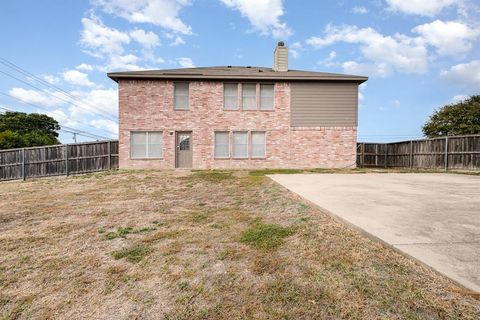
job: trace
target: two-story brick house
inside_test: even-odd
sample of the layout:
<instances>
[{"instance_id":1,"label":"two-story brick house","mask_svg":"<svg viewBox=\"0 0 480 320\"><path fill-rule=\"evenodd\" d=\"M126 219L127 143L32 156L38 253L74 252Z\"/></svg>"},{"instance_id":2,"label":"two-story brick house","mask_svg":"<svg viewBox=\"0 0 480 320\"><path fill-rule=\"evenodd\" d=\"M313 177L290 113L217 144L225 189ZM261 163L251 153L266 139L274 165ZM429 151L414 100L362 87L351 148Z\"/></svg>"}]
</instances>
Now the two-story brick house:
<instances>
[{"instance_id":1,"label":"two-story brick house","mask_svg":"<svg viewBox=\"0 0 480 320\"><path fill-rule=\"evenodd\" d=\"M355 166L358 104L358 85L368 79L366 77L306 71L288 70L288 49L281 42L274 51L274 68L252 67L212 67L109 73L109 77L119 84L119 168L289 168L342 167Z\"/></svg>"}]
</instances>

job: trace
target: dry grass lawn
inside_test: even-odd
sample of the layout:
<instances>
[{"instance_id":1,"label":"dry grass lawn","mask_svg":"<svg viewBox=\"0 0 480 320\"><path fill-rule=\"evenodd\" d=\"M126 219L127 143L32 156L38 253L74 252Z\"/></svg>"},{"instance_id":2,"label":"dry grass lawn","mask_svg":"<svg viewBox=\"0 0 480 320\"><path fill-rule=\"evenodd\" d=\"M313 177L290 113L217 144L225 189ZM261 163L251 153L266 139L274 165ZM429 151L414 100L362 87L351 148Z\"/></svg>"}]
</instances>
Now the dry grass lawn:
<instances>
[{"instance_id":1,"label":"dry grass lawn","mask_svg":"<svg viewBox=\"0 0 480 320\"><path fill-rule=\"evenodd\" d=\"M326 214L311 206L258 172L233 171L120 171L109 173L63 178L52 178L0 184L0 319L343 319L480 319L480 301L464 292L446 279L335 221Z\"/></svg>"}]
</instances>

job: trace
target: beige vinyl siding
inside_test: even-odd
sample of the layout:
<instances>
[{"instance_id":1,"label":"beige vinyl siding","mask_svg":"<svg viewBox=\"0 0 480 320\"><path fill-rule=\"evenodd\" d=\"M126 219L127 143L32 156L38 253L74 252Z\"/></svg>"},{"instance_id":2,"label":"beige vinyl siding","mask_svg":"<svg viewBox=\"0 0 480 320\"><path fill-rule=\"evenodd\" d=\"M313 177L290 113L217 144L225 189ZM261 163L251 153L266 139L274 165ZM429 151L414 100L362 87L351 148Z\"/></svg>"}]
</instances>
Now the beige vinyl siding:
<instances>
[{"instance_id":1,"label":"beige vinyl siding","mask_svg":"<svg viewBox=\"0 0 480 320\"><path fill-rule=\"evenodd\" d=\"M326 82L318 83L309 83L295 82L291 84L291 125L299 127L344 127L357 126L358 98L358 84L349 82L333 83Z\"/></svg>"}]
</instances>

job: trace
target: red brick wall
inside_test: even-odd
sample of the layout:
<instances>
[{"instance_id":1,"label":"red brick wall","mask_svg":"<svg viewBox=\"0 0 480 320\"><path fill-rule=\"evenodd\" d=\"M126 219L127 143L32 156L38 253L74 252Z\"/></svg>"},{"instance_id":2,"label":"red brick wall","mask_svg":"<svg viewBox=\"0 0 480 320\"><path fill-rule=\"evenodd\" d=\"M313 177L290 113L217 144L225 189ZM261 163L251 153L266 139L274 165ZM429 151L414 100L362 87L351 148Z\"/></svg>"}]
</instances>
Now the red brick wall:
<instances>
[{"instance_id":1,"label":"red brick wall","mask_svg":"<svg viewBox=\"0 0 480 320\"><path fill-rule=\"evenodd\" d=\"M175 168L175 131L192 131L193 161L193 168L283 168L346 167L355 165L356 145L356 127L332 127L310 128L290 127L290 87L288 83L275 83L275 111L223 111L223 82L190 82L190 111L173 111L173 81L121 80L119 84L119 146L120 168ZM214 131L235 131L233 130L266 131L266 159L214 159ZM130 158L130 131L163 131L164 146L162 159L134 160Z\"/></svg>"}]
</instances>

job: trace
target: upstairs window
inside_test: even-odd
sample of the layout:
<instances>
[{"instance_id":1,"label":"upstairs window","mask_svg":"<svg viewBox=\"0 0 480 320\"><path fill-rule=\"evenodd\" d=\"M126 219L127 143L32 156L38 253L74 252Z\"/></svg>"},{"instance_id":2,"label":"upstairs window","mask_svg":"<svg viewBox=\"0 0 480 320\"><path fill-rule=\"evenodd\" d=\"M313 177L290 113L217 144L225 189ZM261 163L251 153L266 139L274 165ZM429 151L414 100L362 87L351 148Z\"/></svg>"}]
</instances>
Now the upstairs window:
<instances>
[{"instance_id":1,"label":"upstairs window","mask_svg":"<svg viewBox=\"0 0 480 320\"><path fill-rule=\"evenodd\" d=\"M274 85L272 84L260 84L260 110L273 110L274 108Z\"/></svg>"},{"instance_id":2,"label":"upstairs window","mask_svg":"<svg viewBox=\"0 0 480 320\"><path fill-rule=\"evenodd\" d=\"M177 110L188 110L189 108L189 83L187 82L175 82L174 85L174 109Z\"/></svg>"},{"instance_id":3,"label":"upstairs window","mask_svg":"<svg viewBox=\"0 0 480 320\"><path fill-rule=\"evenodd\" d=\"M224 110L234 110L238 109L238 84L236 83L225 83L224 86Z\"/></svg>"},{"instance_id":4,"label":"upstairs window","mask_svg":"<svg viewBox=\"0 0 480 320\"><path fill-rule=\"evenodd\" d=\"M245 110L255 110L257 109L256 102L256 84L244 83L246 84L242 84L242 109Z\"/></svg>"}]
</instances>

